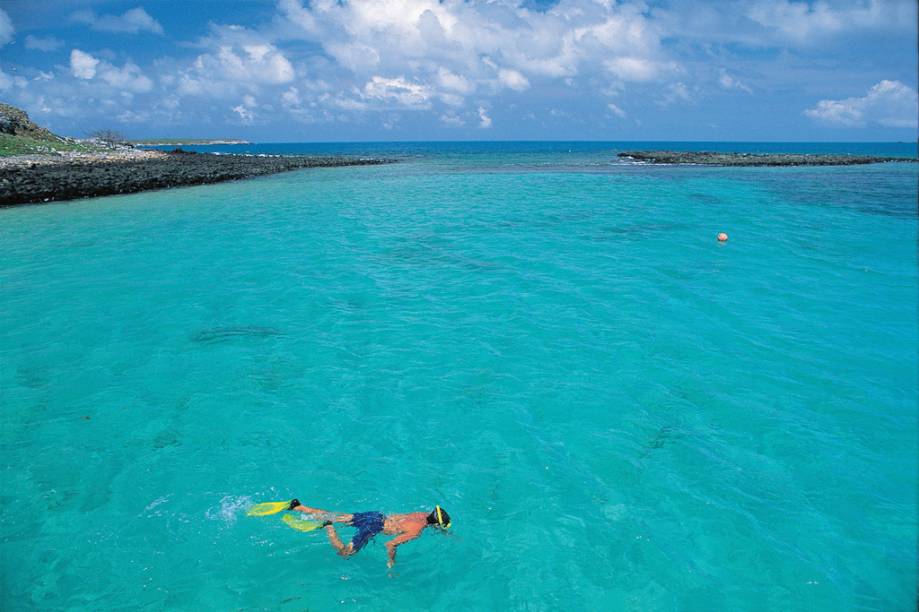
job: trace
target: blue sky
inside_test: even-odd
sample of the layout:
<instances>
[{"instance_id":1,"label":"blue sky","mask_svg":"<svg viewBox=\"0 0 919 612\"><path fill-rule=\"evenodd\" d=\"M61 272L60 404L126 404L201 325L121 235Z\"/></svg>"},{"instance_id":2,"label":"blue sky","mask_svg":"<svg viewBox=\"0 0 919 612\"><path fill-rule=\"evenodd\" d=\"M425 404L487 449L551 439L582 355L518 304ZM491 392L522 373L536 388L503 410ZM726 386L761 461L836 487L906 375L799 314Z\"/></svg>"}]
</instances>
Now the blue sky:
<instances>
[{"instance_id":1,"label":"blue sky","mask_svg":"<svg viewBox=\"0 0 919 612\"><path fill-rule=\"evenodd\" d=\"M917 4L915 0L714 0L710 1L572 0L552 1L406 0L213 0L185 1L0 0L0 100L25 108L35 120L63 134L78 136L105 126L135 137L233 137L267 141L583 139L592 140L916 141L917 135Z\"/></svg>"}]
</instances>

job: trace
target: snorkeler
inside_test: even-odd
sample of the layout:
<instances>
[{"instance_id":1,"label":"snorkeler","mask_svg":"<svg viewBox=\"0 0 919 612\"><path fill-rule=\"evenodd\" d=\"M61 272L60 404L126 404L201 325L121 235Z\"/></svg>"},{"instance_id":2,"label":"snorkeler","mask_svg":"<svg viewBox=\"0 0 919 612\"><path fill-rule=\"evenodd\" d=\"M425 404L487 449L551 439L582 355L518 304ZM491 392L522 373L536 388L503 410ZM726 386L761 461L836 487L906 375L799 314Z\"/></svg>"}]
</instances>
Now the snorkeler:
<instances>
[{"instance_id":1,"label":"snorkeler","mask_svg":"<svg viewBox=\"0 0 919 612\"><path fill-rule=\"evenodd\" d=\"M288 509L314 516L321 520L331 543L341 556L346 557L355 554L365 546L369 540L379 533L397 536L385 543L388 553L388 567L394 567L397 546L418 538L426 527L433 526L443 530L450 529L451 519L447 512L438 506L429 514L422 512L386 515L379 512L365 512L350 514L339 514L303 505L295 498L290 503ZM343 544L334 527L334 522L354 527L358 530L350 544Z\"/></svg>"}]
</instances>

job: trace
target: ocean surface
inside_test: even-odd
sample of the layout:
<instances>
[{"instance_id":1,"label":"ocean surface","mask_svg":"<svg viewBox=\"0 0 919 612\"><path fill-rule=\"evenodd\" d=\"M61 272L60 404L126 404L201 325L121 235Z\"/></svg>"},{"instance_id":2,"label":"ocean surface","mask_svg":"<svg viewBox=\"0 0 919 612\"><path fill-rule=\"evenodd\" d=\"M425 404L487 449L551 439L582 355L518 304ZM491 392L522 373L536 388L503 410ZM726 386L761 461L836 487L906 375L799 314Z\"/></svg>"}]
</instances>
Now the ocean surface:
<instances>
[{"instance_id":1,"label":"ocean surface","mask_svg":"<svg viewBox=\"0 0 919 612\"><path fill-rule=\"evenodd\" d=\"M917 165L903 163L831 168L732 168L653 166L616 162L615 150L670 146L723 150L917 154L913 144L543 143L364 144L199 146L199 150L260 153L340 153L394 157L393 165L303 170L248 181L0 210L0 606L5 610L913 610L917 604ZM387 571L382 535L349 561L337 558L322 532L297 533L275 517L246 517L251 504L295 497L310 505L342 511L408 512L444 506L454 518L450 535L428 533L401 548L395 569Z\"/></svg>"}]
</instances>

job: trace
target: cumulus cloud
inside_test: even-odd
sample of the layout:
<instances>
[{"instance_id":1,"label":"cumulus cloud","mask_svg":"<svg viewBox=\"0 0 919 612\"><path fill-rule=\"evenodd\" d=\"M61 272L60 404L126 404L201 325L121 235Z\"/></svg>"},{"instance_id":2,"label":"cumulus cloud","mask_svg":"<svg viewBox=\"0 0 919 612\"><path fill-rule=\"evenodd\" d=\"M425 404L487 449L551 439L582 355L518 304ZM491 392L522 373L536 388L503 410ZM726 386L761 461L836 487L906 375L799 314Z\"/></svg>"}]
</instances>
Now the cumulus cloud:
<instances>
[{"instance_id":1,"label":"cumulus cloud","mask_svg":"<svg viewBox=\"0 0 919 612\"><path fill-rule=\"evenodd\" d=\"M297 87L292 86L285 91L281 96L281 102L284 107L293 108L299 107L302 103L299 90Z\"/></svg>"},{"instance_id":2,"label":"cumulus cloud","mask_svg":"<svg viewBox=\"0 0 919 612\"><path fill-rule=\"evenodd\" d=\"M648 81L654 79L658 74L660 67L657 63L644 58L634 57L620 57L604 61L604 63L608 71L615 76L625 81Z\"/></svg>"},{"instance_id":3,"label":"cumulus cloud","mask_svg":"<svg viewBox=\"0 0 919 612\"><path fill-rule=\"evenodd\" d=\"M855 127L862 127L873 124L889 127L916 128L919 123L916 116L919 111L919 96L916 91L899 81L883 80L868 90L865 96L848 98L840 100L821 100L814 107L803 111L806 116L831 124Z\"/></svg>"},{"instance_id":4,"label":"cumulus cloud","mask_svg":"<svg viewBox=\"0 0 919 612\"><path fill-rule=\"evenodd\" d=\"M216 47L211 52L199 54L188 68L180 71L178 91L184 95L224 96L233 95L241 88L255 90L260 85L281 85L289 83L295 79L295 71L290 61L274 45L260 40L240 26L231 26L204 43Z\"/></svg>"},{"instance_id":5,"label":"cumulus cloud","mask_svg":"<svg viewBox=\"0 0 919 612\"><path fill-rule=\"evenodd\" d=\"M516 91L523 91L529 88L530 86L529 80L516 70L506 69L501 69L498 73L499 81L505 86Z\"/></svg>"},{"instance_id":6,"label":"cumulus cloud","mask_svg":"<svg viewBox=\"0 0 919 612\"><path fill-rule=\"evenodd\" d=\"M431 94L429 89L422 85L407 81L404 77L388 78L374 75L364 86L363 91L364 97L388 102L395 106L410 109L422 109L429 108Z\"/></svg>"},{"instance_id":7,"label":"cumulus cloud","mask_svg":"<svg viewBox=\"0 0 919 612\"><path fill-rule=\"evenodd\" d=\"M379 74L401 74L429 87L449 90L453 98L441 98L449 103L480 89L506 88L516 91L527 90L533 77L570 78L585 70L594 71L605 63L613 78L644 82L662 75L674 64L663 57L661 33L643 12L643 6L580 0L562 0L547 10L532 10L513 2L468 2L461 0L358 0L347 2L314 2L306 5L300 0L281 0L279 4L286 21L305 39L316 42L337 65L364 79Z\"/></svg>"},{"instance_id":8,"label":"cumulus cloud","mask_svg":"<svg viewBox=\"0 0 919 612\"><path fill-rule=\"evenodd\" d=\"M458 75L443 67L439 67L437 73L437 82L443 89L463 94L471 94L475 89L475 85L468 79L462 76Z\"/></svg>"},{"instance_id":9,"label":"cumulus cloud","mask_svg":"<svg viewBox=\"0 0 919 612\"><path fill-rule=\"evenodd\" d=\"M152 80L145 76L137 65L127 61L121 68L99 59L90 54L77 49L72 49L70 57L70 65L72 76L84 80L100 79L112 87L120 91L139 93L149 92L153 86Z\"/></svg>"},{"instance_id":10,"label":"cumulus cloud","mask_svg":"<svg viewBox=\"0 0 919 612\"><path fill-rule=\"evenodd\" d=\"M27 35L25 41L25 48L32 50L36 50L46 52L54 51L62 47L64 43L60 40L51 36L47 37L38 37L31 35Z\"/></svg>"},{"instance_id":11,"label":"cumulus cloud","mask_svg":"<svg viewBox=\"0 0 919 612\"><path fill-rule=\"evenodd\" d=\"M487 113L487 111L483 106L478 107L479 123L479 128L490 128L492 124L492 120Z\"/></svg>"},{"instance_id":12,"label":"cumulus cloud","mask_svg":"<svg viewBox=\"0 0 919 612\"><path fill-rule=\"evenodd\" d=\"M90 10L83 10L75 12L71 15L71 21L84 24L95 30L100 31L135 34L141 32L146 32L163 35L163 27L141 7L136 7L120 15L98 15Z\"/></svg>"},{"instance_id":13,"label":"cumulus cloud","mask_svg":"<svg viewBox=\"0 0 919 612\"><path fill-rule=\"evenodd\" d=\"M803 95L793 84L805 82L811 91L834 78L816 69L835 52L847 66L858 50L839 47L839 38L856 30L867 36L899 35L915 23L915 0L709 0L701 3L653 2L646 0L554 0L538 4L511 0L275 0L277 12L268 20L243 26L211 23L198 39L170 48L142 68L112 52L72 50L65 66L40 66L53 72L54 79L44 79L38 65L17 67L27 78L27 88L18 88L8 75L3 82L14 98L54 114L103 115L133 122L179 116L188 122L220 115L237 123L354 121L355 126L407 126L403 113L431 111L410 124L492 128L491 113L519 120L553 106L559 125L627 119L631 126L657 105L674 114L705 100L728 103L717 91L752 93L751 75L756 75L757 94L775 95L778 90ZM901 83L888 80L859 98L821 101L805 112L809 117L845 125L912 125L905 113L880 112L904 96L897 87L874 91L889 82L916 93ZM162 26L140 6L108 15L82 10L72 17L100 31L162 33ZM26 36L26 49L51 52L64 44L53 37ZM0 44L12 38L12 24L5 28L0 8ZM874 57L867 57L850 70L868 70ZM579 105L574 100L596 96L595 104ZM802 110L817 98L804 99L796 106ZM898 59L891 75L907 64ZM162 100L173 99L175 108L166 108Z\"/></svg>"},{"instance_id":14,"label":"cumulus cloud","mask_svg":"<svg viewBox=\"0 0 919 612\"><path fill-rule=\"evenodd\" d=\"M252 123L254 121L255 115L247 106L241 104L236 106L231 109L233 112L237 114L240 122L247 125Z\"/></svg>"},{"instance_id":15,"label":"cumulus cloud","mask_svg":"<svg viewBox=\"0 0 919 612\"><path fill-rule=\"evenodd\" d=\"M78 49L72 49L70 57L70 64L72 75L80 79L91 79L95 77L96 73L96 66L101 62L97 58Z\"/></svg>"},{"instance_id":16,"label":"cumulus cloud","mask_svg":"<svg viewBox=\"0 0 919 612\"><path fill-rule=\"evenodd\" d=\"M130 62L125 63L121 68L102 62L99 72L99 77L107 83L118 90L139 93L145 93L151 91L153 84L152 80L142 73L141 69L136 65Z\"/></svg>"}]
</instances>

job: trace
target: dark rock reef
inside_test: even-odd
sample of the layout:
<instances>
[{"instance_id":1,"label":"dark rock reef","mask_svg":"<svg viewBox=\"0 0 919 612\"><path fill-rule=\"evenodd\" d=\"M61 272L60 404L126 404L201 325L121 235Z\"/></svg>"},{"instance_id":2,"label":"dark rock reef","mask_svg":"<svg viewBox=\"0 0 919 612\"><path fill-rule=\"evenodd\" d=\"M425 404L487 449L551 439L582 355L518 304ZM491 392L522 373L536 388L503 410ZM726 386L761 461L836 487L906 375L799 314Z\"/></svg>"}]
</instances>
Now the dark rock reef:
<instances>
[{"instance_id":1,"label":"dark rock reef","mask_svg":"<svg viewBox=\"0 0 919 612\"><path fill-rule=\"evenodd\" d=\"M917 158L824 154L778 154L699 152L677 151L627 151L618 153L619 158L654 164L686 164L728 166L831 166L868 164L890 162L917 162Z\"/></svg>"},{"instance_id":2,"label":"dark rock reef","mask_svg":"<svg viewBox=\"0 0 919 612\"><path fill-rule=\"evenodd\" d=\"M180 186L199 185L253 177L304 168L385 164L392 160L344 157L260 156L197 154L178 150L167 154L147 151L120 156L88 155L70 157L62 156L24 156L20 159L6 158L0 160L0 206L68 200L77 198L129 193Z\"/></svg>"}]
</instances>

